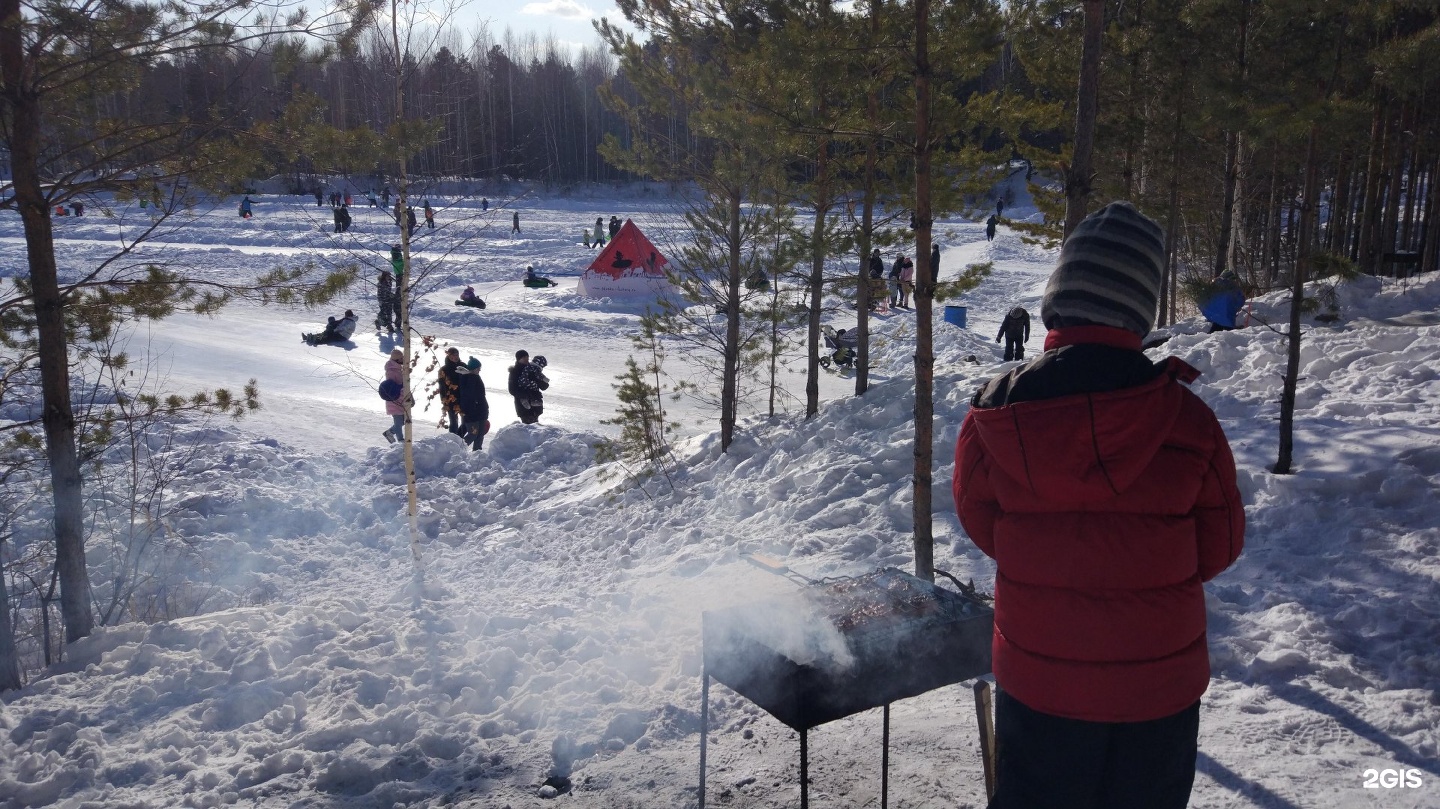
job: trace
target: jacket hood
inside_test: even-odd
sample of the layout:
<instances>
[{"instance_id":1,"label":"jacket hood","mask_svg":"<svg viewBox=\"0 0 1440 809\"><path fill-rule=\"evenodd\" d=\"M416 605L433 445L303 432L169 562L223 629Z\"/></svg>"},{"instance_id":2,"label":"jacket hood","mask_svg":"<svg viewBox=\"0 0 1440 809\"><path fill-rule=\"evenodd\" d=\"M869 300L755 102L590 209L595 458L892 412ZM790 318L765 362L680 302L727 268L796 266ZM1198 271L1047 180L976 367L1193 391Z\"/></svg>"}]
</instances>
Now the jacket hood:
<instances>
[{"instance_id":1,"label":"jacket hood","mask_svg":"<svg viewBox=\"0 0 1440 809\"><path fill-rule=\"evenodd\" d=\"M1024 401L999 407L971 410L979 437L991 458L1012 478L1026 484L1037 495L1060 505L1108 498L1128 489L1151 463L1180 413L1184 390L1175 380L1193 378L1194 369L1172 357L1161 374L1138 386L1100 392L1074 394L1051 399Z\"/></svg>"}]
</instances>

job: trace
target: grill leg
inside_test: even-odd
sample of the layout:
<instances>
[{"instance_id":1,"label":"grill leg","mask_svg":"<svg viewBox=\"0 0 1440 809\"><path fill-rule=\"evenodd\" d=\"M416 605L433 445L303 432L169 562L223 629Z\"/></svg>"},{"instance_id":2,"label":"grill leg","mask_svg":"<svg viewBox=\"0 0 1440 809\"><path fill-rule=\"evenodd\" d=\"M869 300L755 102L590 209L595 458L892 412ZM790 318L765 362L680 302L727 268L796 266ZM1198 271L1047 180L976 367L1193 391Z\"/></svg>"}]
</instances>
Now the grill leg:
<instances>
[{"instance_id":1,"label":"grill leg","mask_svg":"<svg viewBox=\"0 0 1440 809\"><path fill-rule=\"evenodd\" d=\"M888 775L890 720L890 703L883 705L882 755L881 805L881 809L888 809Z\"/></svg>"},{"instance_id":2,"label":"grill leg","mask_svg":"<svg viewBox=\"0 0 1440 809\"><path fill-rule=\"evenodd\" d=\"M708 730L708 695L710 679L707 670L702 670L702 702L700 716L700 747L698 809L704 809L706 796L706 769Z\"/></svg>"},{"instance_id":3,"label":"grill leg","mask_svg":"<svg viewBox=\"0 0 1440 809\"><path fill-rule=\"evenodd\" d=\"M800 730L800 776L801 798L801 809L808 809L808 749L807 744L808 730Z\"/></svg>"},{"instance_id":4,"label":"grill leg","mask_svg":"<svg viewBox=\"0 0 1440 809\"><path fill-rule=\"evenodd\" d=\"M975 697L984 781L987 799L993 798L996 787L997 748L993 718L991 690L987 681L977 680L973 688Z\"/></svg>"}]
</instances>

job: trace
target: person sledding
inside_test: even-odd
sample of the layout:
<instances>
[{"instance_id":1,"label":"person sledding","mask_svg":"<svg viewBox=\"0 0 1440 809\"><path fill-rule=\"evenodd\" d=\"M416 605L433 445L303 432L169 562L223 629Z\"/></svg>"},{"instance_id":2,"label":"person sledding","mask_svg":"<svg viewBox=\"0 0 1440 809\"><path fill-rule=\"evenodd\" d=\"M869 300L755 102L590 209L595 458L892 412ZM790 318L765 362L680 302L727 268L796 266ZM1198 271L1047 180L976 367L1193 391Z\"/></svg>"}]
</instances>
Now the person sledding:
<instances>
[{"instance_id":1,"label":"person sledding","mask_svg":"<svg viewBox=\"0 0 1440 809\"><path fill-rule=\"evenodd\" d=\"M485 301L479 298L472 286L466 286L459 297L455 302L457 305L470 307L480 309L485 309L486 305Z\"/></svg>"},{"instance_id":2,"label":"person sledding","mask_svg":"<svg viewBox=\"0 0 1440 809\"><path fill-rule=\"evenodd\" d=\"M353 311L346 309L342 318L329 317L325 329L319 333L302 333L302 340L311 346L348 341L355 331L358 319Z\"/></svg>"},{"instance_id":3,"label":"person sledding","mask_svg":"<svg viewBox=\"0 0 1440 809\"><path fill-rule=\"evenodd\" d=\"M526 272L523 281L523 285L529 288L545 288L557 285L557 282L548 277L537 274L533 265L527 265Z\"/></svg>"}]
</instances>

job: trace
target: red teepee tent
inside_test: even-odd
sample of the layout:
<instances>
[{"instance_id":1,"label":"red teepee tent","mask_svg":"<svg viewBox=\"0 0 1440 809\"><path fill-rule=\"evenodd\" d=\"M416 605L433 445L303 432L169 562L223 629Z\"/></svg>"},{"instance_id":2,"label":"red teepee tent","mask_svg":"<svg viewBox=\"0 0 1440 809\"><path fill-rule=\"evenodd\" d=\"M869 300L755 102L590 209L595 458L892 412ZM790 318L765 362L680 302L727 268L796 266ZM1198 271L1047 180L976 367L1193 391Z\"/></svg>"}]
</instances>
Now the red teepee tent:
<instances>
[{"instance_id":1,"label":"red teepee tent","mask_svg":"<svg viewBox=\"0 0 1440 809\"><path fill-rule=\"evenodd\" d=\"M664 268L668 262L631 220L627 219L621 228L588 268L586 274L602 274L616 280L626 277L637 277L664 278Z\"/></svg>"}]
</instances>

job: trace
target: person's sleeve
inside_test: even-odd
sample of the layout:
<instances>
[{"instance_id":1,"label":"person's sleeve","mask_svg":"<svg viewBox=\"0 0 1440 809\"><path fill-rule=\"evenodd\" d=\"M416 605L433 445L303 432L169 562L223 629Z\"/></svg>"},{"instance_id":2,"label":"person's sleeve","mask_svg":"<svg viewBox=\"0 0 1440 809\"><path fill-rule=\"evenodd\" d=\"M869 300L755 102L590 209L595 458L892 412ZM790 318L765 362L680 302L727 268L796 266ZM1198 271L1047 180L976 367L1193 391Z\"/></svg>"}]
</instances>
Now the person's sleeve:
<instances>
[{"instance_id":1,"label":"person's sleeve","mask_svg":"<svg viewBox=\"0 0 1440 809\"><path fill-rule=\"evenodd\" d=\"M1217 420L1211 415L1211 429L1214 436L1215 448L1210 457L1201 490L1193 512L1197 533L1199 572L1202 581L1210 580L1234 563L1244 548L1245 513L1238 488L1235 464L1229 444Z\"/></svg>"},{"instance_id":2,"label":"person's sleeve","mask_svg":"<svg viewBox=\"0 0 1440 809\"><path fill-rule=\"evenodd\" d=\"M477 378L477 382L480 387L480 394L479 398L480 408L480 420L482 424L489 420L489 411L488 400L483 382Z\"/></svg>"},{"instance_id":3,"label":"person's sleeve","mask_svg":"<svg viewBox=\"0 0 1440 809\"><path fill-rule=\"evenodd\" d=\"M998 342L1001 340L1004 335L1005 331L1005 323L1003 320L999 330L994 341Z\"/></svg>"},{"instance_id":4,"label":"person's sleeve","mask_svg":"<svg viewBox=\"0 0 1440 809\"><path fill-rule=\"evenodd\" d=\"M962 425L956 449L956 459L952 490L960 523L976 546L988 556L994 557L994 526L999 513L999 507L987 475L988 466L972 413L967 415Z\"/></svg>"}]
</instances>

